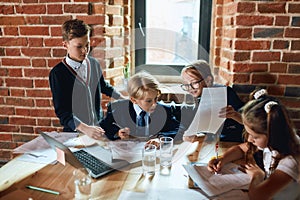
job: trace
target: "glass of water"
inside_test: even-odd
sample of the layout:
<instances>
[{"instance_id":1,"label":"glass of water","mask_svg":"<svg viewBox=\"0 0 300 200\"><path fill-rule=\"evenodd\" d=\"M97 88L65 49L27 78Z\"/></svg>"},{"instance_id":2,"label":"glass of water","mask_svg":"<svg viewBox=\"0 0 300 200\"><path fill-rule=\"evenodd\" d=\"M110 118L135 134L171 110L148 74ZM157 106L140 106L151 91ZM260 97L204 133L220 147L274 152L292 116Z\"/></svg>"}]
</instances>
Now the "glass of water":
<instances>
[{"instance_id":1,"label":"glass of water","mask_svg":"<svg viewBox=\"0 0 300 200\"><path fill-rule=\"evenodd\" d=\"M172 164L173 148L173 138L169 137L161 137L160 140L160 170L161 174L166 175L168 175L170 172Z\"/></svg>"},{"instance_id":2,"label":"glass of water","mask_svg":"<svg viewBox=\"0 0 300 200\"><path fill-rule=\"evenodd\" d=\"M74 179L75 190L74 199L77 200L87 200L91 198L91 187L92 179L90 175L88 170L84 168L78 168L73 171L73 175Z\"/></svg>"},{"instance_id":3,"label":"glass of water","mask_svg":"<svg viewBox=\"0 0 300 200\"><path fill-rule=\"evenodd\" d=\"M149 175L152 176L155 174L156 158L156 146L151 144L147 144L142 150L142 165L144 177L145 176Z\"/></svg>"}]
</instances>

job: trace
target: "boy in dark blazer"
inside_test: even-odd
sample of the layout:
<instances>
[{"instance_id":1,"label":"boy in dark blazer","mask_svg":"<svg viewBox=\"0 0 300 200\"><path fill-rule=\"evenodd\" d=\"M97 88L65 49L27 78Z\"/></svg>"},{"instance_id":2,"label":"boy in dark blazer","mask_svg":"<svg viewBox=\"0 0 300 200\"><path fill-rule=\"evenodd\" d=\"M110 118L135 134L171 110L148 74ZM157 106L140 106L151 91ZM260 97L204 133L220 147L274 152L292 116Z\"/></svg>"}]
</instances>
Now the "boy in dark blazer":
<instances>
[{"instance_id":1,"label":"boy in dark blazer","mask_svg":"<svg viewBox=\"0 0 300 200\"><path fill-rule=\"evenodd\" d=\"M179 123L172 114L171 109L169 106L156 103L161 92L159 88L159 83L151 74L144 72L139 72L131 77L128 83L128 93L131 99L127 100L121 100L112 102L108 105L106 117L100 122L100 125L105 131L106 136L111 140L122 139L126 139L130 136L141 137L149 137L155 135L166 135L174 137L178 131Z\"/></svg>"}]
</instances>

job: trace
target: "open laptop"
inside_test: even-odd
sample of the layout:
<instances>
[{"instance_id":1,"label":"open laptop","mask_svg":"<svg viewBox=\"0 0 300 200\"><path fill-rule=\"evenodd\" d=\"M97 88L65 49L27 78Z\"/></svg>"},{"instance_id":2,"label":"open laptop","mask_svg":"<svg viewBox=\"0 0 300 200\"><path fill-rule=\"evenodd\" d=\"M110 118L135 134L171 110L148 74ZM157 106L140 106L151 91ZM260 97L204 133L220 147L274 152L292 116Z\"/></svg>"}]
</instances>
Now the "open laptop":
<instances>
[{"instance_id":1,"label":"open laptop","mask_svg":"<svg viewBox=\"0 0 300 200\"><path fill-rule=\"evenodd\" d=\"M41 132L40 133L43 137L55 152L57 147L65 153L65 160L75 168L83 168L87 169L87 173L89 171L90 175L94 178L98 178L106 174L115 170L119 170L129 165L128 161L113 161L112 156L110 151L106 150L99 146L94 146L72 152L67 146L45 133Z\"/></svg>"}]
</instances>

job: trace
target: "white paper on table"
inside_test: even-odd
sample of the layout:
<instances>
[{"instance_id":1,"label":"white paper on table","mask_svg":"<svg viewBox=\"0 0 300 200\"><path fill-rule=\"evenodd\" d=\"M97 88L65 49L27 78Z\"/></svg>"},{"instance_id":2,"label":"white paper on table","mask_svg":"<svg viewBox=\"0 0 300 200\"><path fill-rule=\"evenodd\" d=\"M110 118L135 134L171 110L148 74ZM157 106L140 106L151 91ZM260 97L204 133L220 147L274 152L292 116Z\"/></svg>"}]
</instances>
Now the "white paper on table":
<instances>
[{"instance_id":1,"label":"white paper on table","mask_svg":"<svg viewBox=\"0 0 300 200\"><path fill-rule=\"evenodd\" d=\"M109 146L111 150L112 154L112 158L115 159L125 160L130 163L141 161L142 157L142 149L144 148L145 142L133 141L125 141L119 140L117 141L111 141L109 142Z\"/></svg>"},{"instance_id":2,"label":"white paper on table","mask_svg":"<svg viewBox=\"0 0 300 200\"><path fill-rule=\"evenodd\" d=\"M20 146L13 150L14 153L24 153L37 152L46 149L50 149L50 146L41 135L36 138ZM59 132L61 133L55 132L46 133L60 142L65 142L70 139L78 136L78 133L76 132L70 132L72 133L66 132Z\"/></svg>"},{"instance_id":3,"label":"white paper on table","mask_svg":"<svg viewBox=\"0 0 300 200\"><path fill-rule=\"evenodd\" d=\"M49 148L47 149L41 150L28 152L16 158L18 159L18 160L27 162L38 163L45 164L56 163L56 159L57 157L56 153L53 149Z\"/></svg>"},{"instance_id":4,"label":"white paper on table","mask_svg":"<svg viewBox=\"0 0 300 200\"><path fill-rule=\"evenodd\" d=\"M223 124L225 120L225 118L221 118L218 116L221 109L227 106L227 88L225 87L215 87L211 88L203 88L203 89L199 106L192 122L187 130L185 131L184 136L187 136L194 135L201 132L216 133L220 128Z\"/></svg>"},{"instance_id":5,"label":"white paper on table","mask_svg":"<svg viewBox=\"0 0 300 200\"><path fill-rule=\"evenodd\" d=\"M188 173L191 178L201 190L205 192L210 197L219 195L226 192L230 191L234 189L248 189L248 185L249 185L251 180L249 176L242 172L237 169L237 164L229 163L222 168L221 174L213 174L209 172L206 165L205 166L183 165L183 166Z\"/></svg>"},{"instance_id":6,"label":"white paper on table","mask_svg":"<svg viewBox=\"0 0 300 200\"><path fill-rule=\"evenodd\" d=\"M65 145L69 147L81 146L85 146L86 147L91 146L97 143L97 140L94 139L86 135L83 135L79 137L75 137L70 139L63 143Z\"/></svg>"}]
</instances>

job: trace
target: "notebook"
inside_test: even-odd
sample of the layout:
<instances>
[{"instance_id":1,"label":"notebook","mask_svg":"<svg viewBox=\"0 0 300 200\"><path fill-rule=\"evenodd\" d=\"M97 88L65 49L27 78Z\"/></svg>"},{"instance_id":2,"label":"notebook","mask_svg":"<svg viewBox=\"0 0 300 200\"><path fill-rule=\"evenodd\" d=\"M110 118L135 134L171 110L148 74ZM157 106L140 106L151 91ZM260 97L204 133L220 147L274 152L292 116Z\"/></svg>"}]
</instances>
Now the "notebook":
<instances>
[{"instance_id":1,"label":"notebook","mask_svg":"<svg viewBox=\"0 0 300 200\"><path fill-rule=\"evenodd\" d=\"M65 160L75 168L86 168L88 173L88 170L92 178L98 178L111 172L115 170L119 170L124 168L130 164L126 161L122 160L114 161L110 152L110 151L106 150L99 146L95 146L83 149L78 150L73 152L66 146L52 137L46 134L47 133L39 132L55 152L57 148L58 148L65 153Z\"/></svg>"}]
</instances>

